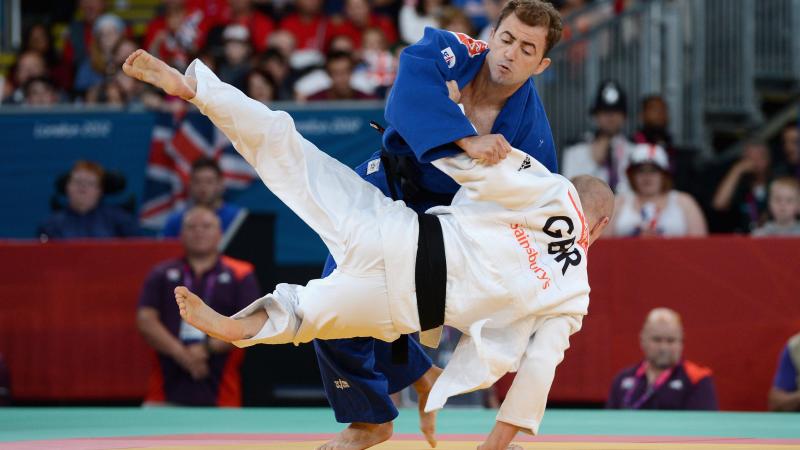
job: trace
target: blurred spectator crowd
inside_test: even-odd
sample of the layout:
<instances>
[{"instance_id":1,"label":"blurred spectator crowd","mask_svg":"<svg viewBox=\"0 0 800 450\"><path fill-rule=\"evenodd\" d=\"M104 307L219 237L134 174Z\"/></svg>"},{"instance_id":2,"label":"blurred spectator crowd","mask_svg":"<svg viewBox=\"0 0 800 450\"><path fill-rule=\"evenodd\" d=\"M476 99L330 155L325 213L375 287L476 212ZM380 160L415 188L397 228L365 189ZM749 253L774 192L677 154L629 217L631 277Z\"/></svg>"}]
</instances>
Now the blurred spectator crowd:
<instances>
[{"instance_id":1,"label":"blurred spectator crowd","mask_svg":"<svg viewBox=\"0 0 800 450\"><path fill-rule=\"evenodd\" d=\"M44 22L29 23L25 31L22 44L2 83L2 96L4 104L50 105L61 103L136 105L168 110L180 107L181 103L166 98L123 75L120 69L126 57L137 48L143 48L182 71L195 58L199 58L221 75L221 79L242 89L250 96L264 102L342 99L383 99L395 76L398 53L404 46L421 38L426 25L474 35L488 35L488 25L503 4L496 0L302 0L290 1L236 0L163 0L148 23L137 26L127 22L108 7L119 4L100 0L78 0L72 22L58 26Z\"/></svg>"},{"instance_id":2,"label":"blurred spectator crowd","mask_svg":"<svg viewBox=\"0 0 800 450\"><path fill-rule=\"evenodd\" d=\"M170 110L181 107L182 103L168 99L123 75L120 69L126 57L137 48L143 48L182 71L195 58L200 58L220 75L221 79L243 89L248 95L261 101L350 100L384 98L395 77L398 55L404 46L421 39L425 27L430 26L463 33L486 40L504 2L497 0L163 0L146 23L131 23L122 19L125 7L137 1L73 0L76 8L69 23L55 23L59 18L33 21L27 19L22 44L0 84L3 104L51 105L60 103L134 105ZM579 13L591 0L552 0L567 19L566 36L586 31L592 25L625 8L630 0L616 0L612 8L597 8L587 13Z\"/></svg>"},{"instance_id":3,"label":"blurred spectator crowd","mask_svg":"<svg viewBox=\"0 0 800 450\"><path fill-rule=\"evenodd\" d=\"M71 22L60 27L42 22L30 23L1 89L4 104L43 105L66 103L138 106L169 112L181 112L187 103L166 96L122 74L122 61L137 48L143 48L182 71L195 58L200 58L223 79L261 102L382 99L387 96L397 69L399 51L420 38L427 25L486 39L503 1L499 0L163 0L153 11L153 17L134 26L115 13L123 3L100 0L76 0ZM605 80L598 87L590 113L592 126L581 141L560 149L561 171L567 178L586 172L606 179L618 195L616 216L607 234L615 236L703 236L711 232L733 232L759 235L798 235L800 136L796 122L787 123L776 142L747 141L739 158L696 172L696 150L677 147L670 133L670 113L666 99L657 93L639 99L639 126L631 136L625 133L629 103L624 87L614 80ZM594 25L621 12L635 1L593 2L585 0L553 0L565 18L564 41L586 32ZM59 237L53 227L86 212L69 203L39 233ZM96 236L127 236L133 232L129 225L116 234L107 226ZM64 237L77 233L73 222Z\"/></svg>"}]
</instances>

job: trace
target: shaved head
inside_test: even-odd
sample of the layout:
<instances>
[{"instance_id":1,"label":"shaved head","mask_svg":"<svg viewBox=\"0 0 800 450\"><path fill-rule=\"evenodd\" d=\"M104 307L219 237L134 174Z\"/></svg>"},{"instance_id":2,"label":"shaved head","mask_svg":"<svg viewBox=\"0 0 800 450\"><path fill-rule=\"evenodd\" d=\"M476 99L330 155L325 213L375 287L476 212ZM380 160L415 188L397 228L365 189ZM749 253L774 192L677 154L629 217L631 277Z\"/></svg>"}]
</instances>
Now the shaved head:
<instances>
[{"instance_id":1,"label":"shaved head","mask_svg":"<svg viewBox=\"0 0 800 450\"><path fill-rule=\"evenodd\" d=\"M662 307L651 310L646 319L640 335L640 342L645 358L652 368L664 370L673 367L681 359L683 347L683 330L680 315L672 309Z\"/></svg>"},{"instance_id":2,"label":"shaved head","mask_svg":"<svg viewBox=\"0 0 800 450\"><path fill-rule=\"evenodd\" d=\"M661 324L663 323L675 326L682 330L682 323L680 315L675 311L669 308L663 307L659 307L650 311L645 321L643 328L646 328L650 325Z\"/></svg>"},{"instance_id":3,"label":"shaved head","mask_svg":"<svg viewBox=\"0 0 800 450\"><path fill-rule=\"evenodd\" d=\"M577 190L590 230L590 234L589 243L591 244L601 233L612 217L614 210L614 194L606 182L596 177L588 175L581 175L574 177L571 181Z\"/></svg>"}]
</instances>

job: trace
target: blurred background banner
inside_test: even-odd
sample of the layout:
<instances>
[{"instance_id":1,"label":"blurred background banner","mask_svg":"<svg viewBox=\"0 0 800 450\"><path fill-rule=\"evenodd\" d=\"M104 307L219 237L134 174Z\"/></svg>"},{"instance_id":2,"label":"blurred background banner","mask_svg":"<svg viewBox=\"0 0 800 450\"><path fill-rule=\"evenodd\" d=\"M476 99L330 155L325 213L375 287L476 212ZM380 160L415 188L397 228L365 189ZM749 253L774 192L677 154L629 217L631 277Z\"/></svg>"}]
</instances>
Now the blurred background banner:
<instances>
[{"instance_id":1,"label":"blurred background banner","mask_svg":"<svg viewBox=\"0 0 800 450\"><path fill-rule=\"evenodd\" d=\"M12 238L34 238L37 225L49 212L48 208L57 189L54 181L67 172L78 158L95 160L110 170L118 172L127 180L125 192L116 196L133 196L141 207L147 201L156 198L159 190L158 182L166 178L175 183L176 199L184 199L189 164L179 157L188 153L223 153L220 164L229 180L227 198L252 211L276 214L276 262L287 264L322 263L327 251L313 232L252 176L247 178L239 166L226 164L226 160L244 162L237 156L226 157L234 152L228 141L220 142L215 128L195 110L175 121L169 114L110 111L28 111L0 114L0 132L5 162L0 169L0 189L4 192L21 192L25 194L2 196L0 207L5 211L14 211L14 220L0 221L0 236ZM332 156L353 168L380 147L380 136L369 125L370 120L383 121L383 102L367 103L320 108L285 107L295 118L298 131ZM160 138L167 142L164 150L155 144ZM161 163L153 164L154 152L165 151L154 158ZM171 202L165 212L171 212L176 202Z\"/></svg>"}]
</instances>

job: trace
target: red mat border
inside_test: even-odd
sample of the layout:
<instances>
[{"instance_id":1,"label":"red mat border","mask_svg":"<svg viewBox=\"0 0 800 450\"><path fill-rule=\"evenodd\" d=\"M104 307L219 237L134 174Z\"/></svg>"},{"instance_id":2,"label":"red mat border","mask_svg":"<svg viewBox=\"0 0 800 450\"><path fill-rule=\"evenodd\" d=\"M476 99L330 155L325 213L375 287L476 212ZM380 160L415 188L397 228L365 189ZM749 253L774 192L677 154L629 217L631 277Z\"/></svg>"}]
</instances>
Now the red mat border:
<instances>
[{"instance_id":1,"label":"red mat border","mask_svg":"<svg viewBox=\"0 0 800 450\"><path fill-rule=\"evenodd\" d=\"M272 442L289 441L323 441L331 438L335 434L317 434L276 433L272 434L195 434L84 438L24 441L0 443L0 450L93 450L123 449L133 447L151 447L167 445L191 445L201 441L206 445L222 445L240 443L246 443L250 441ZM800 439L764 438L743 438L700 436L620 436L598 435L548 435L535 437L521 435L515 440L525 442L587 442L610 443L680 443L775 445L800 445ZM486 436L481 434L442 434L437 437L442 441L481 441ZM397 434L391 439L405 441L423 439L419 434Z\"/></svg>"}]
</instances>

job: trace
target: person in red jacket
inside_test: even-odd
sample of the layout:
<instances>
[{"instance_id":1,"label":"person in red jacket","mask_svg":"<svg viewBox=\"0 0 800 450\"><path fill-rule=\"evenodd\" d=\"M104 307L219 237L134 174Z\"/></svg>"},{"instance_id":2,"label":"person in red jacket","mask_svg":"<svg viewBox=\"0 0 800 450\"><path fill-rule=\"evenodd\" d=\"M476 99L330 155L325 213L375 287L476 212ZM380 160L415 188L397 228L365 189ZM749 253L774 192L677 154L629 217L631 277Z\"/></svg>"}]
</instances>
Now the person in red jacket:
<instances>
[{"instance_id":1,"label":"person in red jacket","mask_svg":"<svg viewBox=\"0 0 800 450\"><path fill-rule=\"evenodd\" d=\"M251 45L256 52L263 52L267 47L267 40L269 36L275 28L273 21L268 17L254 8L251 0L228 0L228 8L223 8L218 20L212 26L217 26L226 27L232 25L240 25L247 28ZM201 48L205 42L205 35L201 40Z\"/></svg>"},{"instance_id":2,"label":"person in red jacket","mask_svg":"<svg viewBox=\"0 0 800 450\"><path fill-rule=\"evenodd\" d=\"M341 35L345 35L351 38L357 49L361 49L363 32L369 28L379 28L383 31L389 45L393 45L397 40L397 32L395 26L389 18L373 13L370 5L367 0L347 0L344 9L345 15L343 19L332 25L331 36Z\"/></svg>"},{"instance_id":3,"label":"person in red jacket","mask_svg":"<svg viewBox=\"0 0 800 450\"><path fill-rule=\"evenodd\" d=\"M326 52L325 46L328 41L331 30L330 21L322 12L323 0L296 0L295 5L296 11L285 17L280 24L280 29L287 31L293 35L295 40L297 50L316 50L322 53Z\"/></svg>"}]
</instances>

